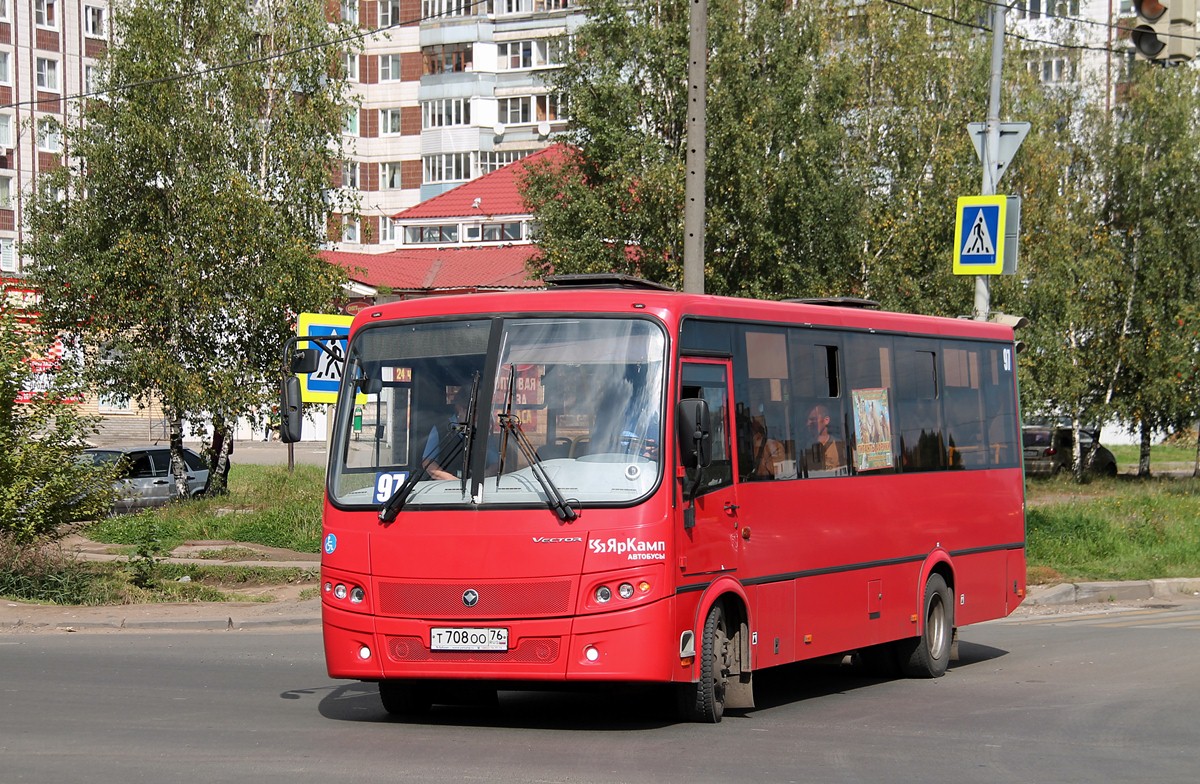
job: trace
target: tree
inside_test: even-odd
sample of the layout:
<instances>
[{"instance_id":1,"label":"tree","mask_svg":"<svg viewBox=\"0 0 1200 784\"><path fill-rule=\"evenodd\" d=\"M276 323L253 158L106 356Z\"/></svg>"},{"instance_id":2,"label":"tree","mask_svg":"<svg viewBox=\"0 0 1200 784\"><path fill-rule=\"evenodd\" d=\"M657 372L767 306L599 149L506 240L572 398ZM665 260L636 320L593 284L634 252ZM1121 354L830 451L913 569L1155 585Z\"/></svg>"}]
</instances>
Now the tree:
<instances>
[{"instance_id":1,"label":"tree","mask_svg":"<svg viewBox=\"0 0 1200 784\"><path fill-rule=\"evenodd\" d=\"M173 469L181 497L187 497L182 449L183 425L210 415L214 432L213 475L222 482L233 421L263 404L295 313L324 306L336 295L337 272L317 257L331 207L330 175L341 156L341 130L347 107L339 29L326 23L323 4L296 0L263 0L239 6L216 0L130 0L112 5L113 43L101 64L100 97L88 98L63 130L68 163L40 177L28 211L31 238L22 251L33 260L30 277L42 292L43 327L66 335L84 352L89 376L100 388L144 401L160 400L170 425Z\"/></svg>"},{"instance_id":2,"label":"tree","mask_svg":"<svg viewBox=\"0 0 1200 784\"><path fill-rule=\"evenodd\" d=\"M95 421L80 414L71 401L79 391L68 363L51 375L35 373L30 359L44 354L47 347L38 343L36 333L19 324L7 308L0 307L0 536L8 536L23 544L53 533L63 525L79 519L87 519L103 513L111 505L113 494L112 476L105 469L78 462L79 454L87 447L86 436L95 432Z\"/></svg>"},{"instance_id":3,"label":"tree","mask_svg":"<svg viewBox=\"0 0 1200 784\"><path fill-rule=\"evenodd\" d=\"M1136 423L1141 443L1138 475L1149 476L1151 433L1189 427L1196 417L1195 384L1197 357L1194 330L1186 329L1200 294L1200 129L1200 76L1191 68L1158 69L1147 65L1135 69L1127 100L1108 127L1108 143L1105 149L1107 223L1114 241L1120 249L1125 291L1117 370L1108 384L1115 411L1127 422Z\"/></svg>"},{"instance_id":4,"label":"tree","mask_svg":"<svg viewBox=\"0 0 1200 784\"><path fill-rule=\"evenodd\" d=\"M839 151L844 134L839 115L845 85L838 77L825 78L820 31L809 9L787 0L711 0L709 10L706 290L718 293L772 297L845 291L840 272L858 244L859 189L850 182ZM524 196L539 218L540 272L620 271L678 285L682 278L683 205L688 3L678 0L649 4L603 0L590 9L590 22L577 31L572 59L555 78L555 88L567 96L573 123L564 139L574 147L567 155L532 168L524 183Z\"/></svg>"}]
</instances>

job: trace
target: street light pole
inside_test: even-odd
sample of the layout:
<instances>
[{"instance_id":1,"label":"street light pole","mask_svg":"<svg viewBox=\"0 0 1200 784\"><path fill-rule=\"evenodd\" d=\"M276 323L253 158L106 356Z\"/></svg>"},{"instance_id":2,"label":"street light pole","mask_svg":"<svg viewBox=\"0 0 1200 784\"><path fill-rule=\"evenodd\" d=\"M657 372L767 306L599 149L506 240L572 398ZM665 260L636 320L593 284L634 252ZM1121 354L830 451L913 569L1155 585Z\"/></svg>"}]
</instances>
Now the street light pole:
<instances>
[{"instance_id":1,"label":"street light pole","mask_svg":"<svg viewBox=\"0 0 1200 784\"><path fill-rule=\"evenodd\" d=\"M992 29L993 33L989 103L986 124L986 135L982 146L981 157L983 167L982 186L982 196L996 195L997 166L996 162L999 151L1001 126L999 117L1001 86L1001 76L1006 18L1006 7L1001 1L992 5ZM988 320L990 308L990 278L986 275L980 275L976 277L975 296L975 320Z\"/></svg>"},{"instance_id":2,"label":"street light pole","mask_svg":"<svg viewBox=\"0 0 1200 784\"><path fill-rule=\"evenodd\" d=\"M706 141L706 70L707 48L707 0L691 0L689 15L689 50L686 133L685 184L683 266L683 288L685 292L704 293Z\"/></svg>"}]
</instances>

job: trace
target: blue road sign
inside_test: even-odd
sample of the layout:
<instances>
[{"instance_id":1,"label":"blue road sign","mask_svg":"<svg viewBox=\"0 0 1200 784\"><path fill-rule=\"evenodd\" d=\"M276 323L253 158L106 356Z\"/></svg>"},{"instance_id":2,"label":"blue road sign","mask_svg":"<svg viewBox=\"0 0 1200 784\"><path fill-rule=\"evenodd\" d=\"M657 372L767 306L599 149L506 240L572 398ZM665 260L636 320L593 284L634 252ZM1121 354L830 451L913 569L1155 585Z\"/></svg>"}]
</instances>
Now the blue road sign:
<instances>
[{"instance_id":1,"label":"blue road sign","mask_svg":"<svg viewBox=\"0 0 1200 784\"><path fill-rule=\"evenodd\" d=\"M1001 195L960 197L957 203L954 262L954 274L971 275L1002 274L1003 270L1007 196Z\"/></svg>"}]
</instances>

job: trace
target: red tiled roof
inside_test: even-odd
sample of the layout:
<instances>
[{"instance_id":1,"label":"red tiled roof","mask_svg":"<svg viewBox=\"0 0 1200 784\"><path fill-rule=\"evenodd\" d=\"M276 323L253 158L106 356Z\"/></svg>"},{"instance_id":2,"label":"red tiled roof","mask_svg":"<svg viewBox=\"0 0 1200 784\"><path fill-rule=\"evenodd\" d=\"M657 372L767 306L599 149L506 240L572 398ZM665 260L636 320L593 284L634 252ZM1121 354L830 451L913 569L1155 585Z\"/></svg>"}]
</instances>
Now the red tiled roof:
<instances>
[{"instance_id":1,"label":"red tiled roof","mask_svg":"<svg viewBox=\"0 0 1200 784\"><path fill-rule=\"evenodd\" d=\"M407 247L383 254L367 254L332 251L322 252L322 258L346 269L352 279L375 287L384 286L404 291L423 290L431 291L518 288L535 288L543 285L540 281L530 278L526 269L526 261L540 254L538 246L530 244L434 248L426 247Z\"/></svg>"},{"instance_id":2,"label":"red tiled roof","mask_svg":"<svg viewBox=\"0 0 1200 784\"><path fill-rule=\"evenodd\" d=\"M522 215L530 213L519 192L517 179L523 175L526 165L535 161L559 158L568 149L565 144L557 143L510 164L454 188L394 215L396 221L404 221L440 218L461 218Z\"/></svg>"}]
</instances>

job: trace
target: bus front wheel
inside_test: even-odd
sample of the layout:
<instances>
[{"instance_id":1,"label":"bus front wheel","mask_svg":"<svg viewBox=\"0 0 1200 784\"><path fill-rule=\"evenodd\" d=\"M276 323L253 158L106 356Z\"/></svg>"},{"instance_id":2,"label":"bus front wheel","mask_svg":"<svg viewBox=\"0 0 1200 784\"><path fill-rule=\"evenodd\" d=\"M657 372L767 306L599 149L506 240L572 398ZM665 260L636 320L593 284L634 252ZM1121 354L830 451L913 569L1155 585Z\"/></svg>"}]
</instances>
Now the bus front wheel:
<instances>
[{"instance_id":1,"label":"bus front wheel","mask_svg":"<svg viewBox=\"0 0 1200 784\"><path fill-rule=\"evenodd\" d=\"M727 617L719 601L710 610L704 626L700 680L694 684L683 684L680 688L680 716L686 720L708 723L719 723L723 717L727 684L732 665L732 654Z\"/></svg>"},{"instance_id":2,"label":"bus front wheel","mask_svg":"<svg viewBox=\"0 0 1200 784\"><path fill-rule=\"evenodd\" d=\"M923 607L924 617L924 630L920 636L902 641L897 645L899 662L904 675L915 678L938 678L946 673L950 659L953 639L953 600L946 582L940 574L934 573L928 578L925 588Z\"/></svg>"}]
</instances>

